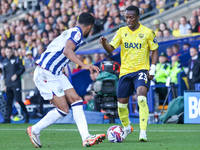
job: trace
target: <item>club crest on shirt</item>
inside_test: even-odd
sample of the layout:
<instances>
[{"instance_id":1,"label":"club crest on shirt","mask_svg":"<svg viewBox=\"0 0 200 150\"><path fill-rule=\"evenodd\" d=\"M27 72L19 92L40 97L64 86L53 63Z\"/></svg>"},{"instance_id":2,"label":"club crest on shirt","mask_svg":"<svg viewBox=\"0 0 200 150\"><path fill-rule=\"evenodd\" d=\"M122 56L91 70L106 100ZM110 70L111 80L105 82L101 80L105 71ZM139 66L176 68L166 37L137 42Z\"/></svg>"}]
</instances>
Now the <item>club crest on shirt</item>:
<instances>
[{"instance_id":1,"label":"club crest on shirt","mask_svg":"<svg viewBox=\"0 0 200 150\"><path fill-rule=\"evenodd\" d=\"M59 93L63 92L63 88L60 86L58 87L57 88L58 92L61 92Z\"/></svg>"},{"instance_id":2,"label":"club crest on shirt","mask_svg":"<svg viewBox=\"0 0 200 150\"><path fill-rule=\"evenodd\" d=\"M139 37L142 39L144 36L144 34L140 33L139 32Z\"/></svg>"},{"instance_id":3,"label":"club crest on shirt","mask_svg":"<svg viewBox=\"0 0 200 150\"><path fill-rule=\"evenodd\" d=\"M125 33L125 36L127 36L127 33Z\"/></svg>"}]
</instances>

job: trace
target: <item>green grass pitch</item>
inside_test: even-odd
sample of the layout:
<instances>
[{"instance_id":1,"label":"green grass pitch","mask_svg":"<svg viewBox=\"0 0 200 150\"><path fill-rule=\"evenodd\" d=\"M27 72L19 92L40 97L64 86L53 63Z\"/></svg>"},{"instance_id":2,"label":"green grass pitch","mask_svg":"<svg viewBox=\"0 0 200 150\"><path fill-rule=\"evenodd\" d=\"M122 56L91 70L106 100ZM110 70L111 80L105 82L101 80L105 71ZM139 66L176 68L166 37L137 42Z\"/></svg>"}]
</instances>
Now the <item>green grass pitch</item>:
<instances>
[{"instance_id":1,"label":"green grass pitch","mask_svg":"<svg viewBox=\"0 0 200 150\"><path fill-rule=\"evenodd\" d=\"M60 125L53 125L41 131L41 137L42 149L47 150L80 150L84 149L93 150L200 150L200 125L174 125L170 124L166 125L162 124L156 124L148 125L147 135L148 139L148 142L144 143L139 142L139 124L131 124L134 128L134 132L127 136L126 140L121 143L111 143L106 139L101 144L86 148L82 147L82 143L81 138L77 129L76 125L72 124L62 124ZM28 150L35 149L26 133L26 129L30 124L0 124L0 150ZM107 129L114 124L89 124L88 126L91 134L103 133L106 134Z\"/></svg>"}]
</instances>

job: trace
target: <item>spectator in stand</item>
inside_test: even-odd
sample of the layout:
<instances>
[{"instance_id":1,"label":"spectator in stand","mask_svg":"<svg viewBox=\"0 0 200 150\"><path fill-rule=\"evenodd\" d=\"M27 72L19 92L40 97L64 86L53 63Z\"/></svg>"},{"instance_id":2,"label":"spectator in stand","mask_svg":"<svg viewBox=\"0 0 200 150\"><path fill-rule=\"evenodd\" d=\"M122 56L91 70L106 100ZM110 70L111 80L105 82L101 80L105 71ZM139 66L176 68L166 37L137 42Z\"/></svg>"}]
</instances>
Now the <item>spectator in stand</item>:
<instances>
[{"instance_id":1,"label":"spectator in stand","mask_svg":"<svg viewBox=\"0 0 200 150\"><path fill-rule=\"evenodd\" d=\"M120 12L121 11L117 8L113 10L113 16L114 18L113 19L117 18L115 17L120 17L120 20L124 20L123 16L121 16Z\"/></svg>"},{"instance_id":2,"label":"spectator in stand","mask_svg":"<svg viewBox=\"0 0 200 150\"><path fill-rule=\"evenodd\" d=\"M18 51L20 48L20 42L19 41L15 41L14 44L14 49L16 49Z\"/></svg>"},{"instance_id":3,"label":"spectator in stand","mask_svg":"<svg viewBox=\"0 0 200 150\"><path fill-rule=\"evenodd\" d=\"M56 38L59 34L60 36L60 31L57 29L55 29L53 30L54 34L54 38Z\"/></svg>"},{"instance_id":4,"label":"spectator in stand","mask_svg":"<svg viewBox=\"0 0 200 150\"><path fill-rule=\"evenodd\" d=\"M198 23L196 18L195 17L191 17L190 20L190 22L192 33L197 33L198 31Z\"/></svg>"},{"instance_id":5,"label":"spectator in stand","mask_svg":"<svg viewBox=\"0 0 200 150\"><path fill-rule=\"evenodd\" d=\"M173 83L177 84L178 82L178 76L177 78L178 72L179 74L182 70L183 69L179 66L181 65L179 61L179 58L175 55L171 57L171 66L170 75L169 75L171 79L171 83Z\"/></svg>"},{"instance_id":6,"label":"spectator in stand","mask_svg":"<svg viewBox=\"0 0 200 150\"><path fill-rule=\"evenodd\" d=\"M34 58L33 57L33 53L30 51L26 51L26 57L24 59L24 66L26 70L35 66Z\"/></svg>"},{"instance_id":7,"label":"spectator in stand","mask_svg":"<svg viewBox=\"0 0 200 150\"><path fill-rule=\"evenodd\" d=\"M44 30L45 26L44 20L42 16L43 15L39 15L37 18L38 26L39 30Z\"/></svg>"},{"instance_id":8,"label":"spectator in stand","mask_svg":"<svg viewBox=\"0 0 200 150\"><path fill-rule=\"evenodd\" d=\"M196 11L197 11L197 15L200 16L200 8L197 8Z\"/></svg>"},{"instance_id":9,"label":"spectator in stand","mask_svg":"<svg viewBox=\"0 0 200 150\"><path fill-rule=\"evenodd\" d=\"M190 46L190 44L188 43L184 43L183 45L183 49L182 53L185 53L189 52Z\"/></svg>"},{"instance_id":10,"label":"spectator in stand","mask_svg":"<svg viewBox=\"0 0 200 150\"><path fill-rule=\"evenodd\" d=\"M156 71L155 76L156 84L165 84L168 76L169 76L170 72L170 65L167 60L167 55L163 52L162 52L159 57L159 63L157 63L156 67ZM167 92L167 88L165 87L161 88L156 88L157 93L158 91L159 96L159 100L164 100L166 96Z\"/></svg>"},{"instance_id":11,"label":"spectator in stand","mask_svg":"<svg viewBox=\"0 0 200 150\"><path fill-rule=\"evenodd\" d=\"M114 21L115 25L115 26L120 24L123 23L123 20L120 19L120 17L115 17Z\"/></svg>"},{"instance_id":12,"label":"spectator in stand","mask_svg":"<svg viewBox=\"0 0 200 150\"><path fill-rule=\"evenodd\" d=\"M28 18L28 26L31 27L35 25L36 25L36 23L32 15L31 14Z\"/></svg>"},{"instance_id":13,"label":"spectator in stand","mask_svg":"<svg viewBox=\"0 0 200 150\"><path fill-rule=\"evenodd\" d=\"M1 50L1 54L0 61L2 64L5 58L6 58L5 51L6 47L2 47Z\"/></svg>"},{"instance_id":14,"label":"spectator in stand","mask_svg":"<svg viewBox=\"0 0 200 150\"><path fill-rule=\"evenodd\" d=\"M85 57L85 61L86 63L85 64L89 65L93 64L93 61L91 55L89 55Z\"/></svg>"},{"instance_id":15,"label":"spectator in stand","mask_svg":"<svg viewBox=\"0 0 200 150\"><path fill-rule=\"evenodd\" d=\"M191 27L191 26L188 22L187 24L187 20L185 16L182 16L180 19L180 26L179 24L180 35L186 35L187 30L192 28Z\"/></svg>"},{"instance_id":16,"label":"spectator in stand","mask_svg":"<svg viewBox=\"0 0 200 150\"><path fill-rule=\"evenodd\" d=\"M160 22L159 28L162 32L163 31L167 29L167 27L166 23L162 22L161 24Z\"/></svg>"},{"instance_id":17,"label":"spectator in stand","mask_svg":"<svg viewBox=\"0 0 200 150\"><path fill-rule=\"evenodd\" d=\"M193 10L192 13L192 17L195 17L198 21L198 17L197 10ZM198 23L200 23L199 21Z\"/></svg>"},{"instance_id":18,"label":"spectator in stand","mask_svg":"<svg viewBox=\"0 0 200 150\"><path fill-rule=\"evenodd\" d=\"M68 15L64 14L63 16L62 14L62 20L67 28L68 28L68 25L69 19Z\"/></svg>"},{"instance_id":19,"label":"spectator in stand","mask_svg":"<svg viewBox=\"0 0 200 150\"><path fill-rule=\"evenodd\" d=\"M99 53L94 53L94 63L96 63L100 61L101 61Z\"/></svg>"},{"instance_id":20,"label":"spectator in stand","mask_svg":"<svg viewBox=\"0 0 200 150\"><path fill-rule=\"evenodd\" d=\"M28 52L28 50L33 52L32 40L32 36L28 36L26 49Z\"/></svg>"},{"instance_id":21,"label":"spectator in stand","mask_svg":"<svg viewBox=\"0 0 200 150\"><path fill-rule=\"evenodd\" d=\"M93 85L96 80L97 77L99 73L97 72L93 72L95 73L90 73L90 77L92 81L92 83L90 83L86 90L87 94L85 95L84 96L84 100L86 105L90 100L94 99L94 95L96 95L93 88Z\"/></svg>"},{"instance_id":22,"label":"spectator in stand","mask_svg":"<svg viewBox=\"0 0 200 150\"><path fill-rule=\"evenodd\" d=\"M180 37L181 36L179 27L180 25L180 24L177 20L174 24L172 34L174 37Z\"/></svg>"},{"instance_id":23,"label":"spectator in stand","mask_svg":"<svg viewBox=\"0 0 200 150\"><path fill-rule=\"evenodd\" d=\"M108 16L107 19L107 21L104 25L104 31L105 31L110 28L113 28L115 25L114 21L112 17Z\"/></svg>"},{"instance_id":24,"label":"spectator in stand","mask_svg":"<svg viewBox=\"0 0 200 150\"><path fill-rule=\"evenodd\" d=\"M87 0L87 7L89 10L89 12L93 13L94 11L94 9L93 0Z\"/></svg>"},{"instance_id":25,"label":"spectator in stand","mask_svg":"<svg viewBox=\"0 0 200 150\"><path fill-rule=\"evenodd\" d=\"M107 18L103 12L101 10L99 13L99 28L100 32L104 30L103 26L104 26L105 23Z\"/></svg>"},{"instance_id":26,"label":"spectator in stand","mask_svg":"<svg viewBox=\"0 0 200 150\"><path fill-rule=\"evenodd\" d=\"M100 59L101 61L105 61L107 57L107 53L101 53L100 55Z\"/></svg>"},{"instance_id":27,"label":"spectator in stand","mask_svg":"<svg viewBox=\"0 0 200 150\"><path fill-rule=\"evenodd\" d=\"M163 37L163 31L159 30L157 33L157 37Z\"/></svg>"},{"instance_id":28,"label":"spectator in stand","mask_svg":"<svg viewBox=\"0 0 200 150\"><path fill-rule=\"evenodd\" d=\"M186 32L187 37L188 36L192 36L192 29L188 29Z\"/></svg>"},{"instance_id":29,"label":"spectator in stand","mask_svg":"<svg viewBox=\"0 0 200 150\"><path fill-rule=\"evenodd\" d=\"M71 28L75 27L76 23L75 21L71 20L68 22L68 27Z\"/></svg>"},{"instance_id":30,"label":"spectator in stand","mask_svg":"<svg viewBox=\"0 0 200 150\"><path fill-rule=\"evenodd\" d=\"M6 40L1 40L0 42L0 46L1 48L5 48L7 45L7 44Z\"/></svg>"},{"instance_id":31,"label":"spectator in stand","mask_svg":"<svg viewBox=\"0 0 200 150\"><path fill-rule=\"evenodd\" d=\"M167 56L167 60L170 61L172 56L174 55L172 48L173 47L167 47L166 52Z\"/></svg>"},{"instance_id":32,"label":"spectator in stand","mask_svg":"<svg viewBox=\"0 0 200 150\"><path fill-rule=\"evenodd\" d=\"M37 60L40 56L45 50L45 48L43 44L39 44L38 46L37 44L37 50L38 50L36 58Z\"/></svg>"},{"instance_id":33,"label":"spectator in stand","mask_svg":"<svg viewBox=\"0 0 200 150\"><path fill-rule=\"evenodd\" d=\"M193 47L191 47L190 50L190 54L191 58L189 60L189 65L188 63L189 71L187 75L187 79L189 86L189 90L195 90L195 85L196 83L200 83L200 56L198 56L198 52L197 48Z\"/></svg>"},{"instance_id":34,"label":"spectator in stand","mask_svg":"<svg viewBox=\"0 0 200 150\"><path fill-rule=\"evenodd\" d=\"M159 14L163 12L165 9L166 8L164 8L166 4L164 0L161 0L159 3L159 8L158 12Z\"/></svg>"},{"instance_id":35,"label":"spectator in stand","mask_svg":"<svg viewBox=\"0 0 200 150\"><path fill-rule=\"evenodd\" d=\"M152 7L150 3L150 0L143 0L139 2L140 12L142 14L150 12L153 8ZM149 17L148 15L147 17Z\"/></svg>"},{"instance_id":36,"label":"spectator in stand","mask_svg":"<svg viewBox=\"0 0 200 150\"><path fill-rule=\"evenodd\" d=\"M82 70L81 65L80 67L77 63L76 66L76 67L77 68L73 69L72 73L75 73L81 70ZM77 56L85 65L85 59L84 55L77 55Z\"/></svg>"},{"instance_id":37,"label":"spectator in stand","mask_svg":"<svg viewBox=\"0 0 200 150\"><path fill-rule=\"evenodd\" d=\"M43 37L43 42L45 49L46 49L50 42L48 37L46 36Z\"/></svg>"},{"instance_id":38,"label":"spectator in stand","mask_svg":"<svg viewBox=\"0 0 200 150\"><path fill-rule=\"evenodd\" d=\"M171 36L170 31L167 29L166 28L163 32L163 37L167 37L169 39Z\"/></svg>"},{"instance_id":39,"label":"spectator in stand","mask_svg":"<svg viewBox=\"0 0 200 150\"><path fill-rule=\"evenodd\" d=\"M36 39L35 38L32 42L33 47L33 51L32 54L34 59L34 61L36 57L38 52L37 47Z\"/></svg>"},{"instance_id":40,"label":"spectator in stand","mask_svg":"<svg viewBox=\"0 0 200 150\"><path fill-rule=\"evenodd\" d=\"M172 32L174 29L174 22L171 18L168 22L168 28L170 32L171 35L172 33Z\"/></svg>"},{"instance_id":41,"label":"spectator in stand","mask_svg":"<svg viewBox=\"0 0 200 150\"><path fill-rule=\"evenodd\" d=\"M172 50L174 54L175 55L179 57L181 55L180 50L180 48L178 44L173 44L172 49Z\"/></svg>"},{"instance_id":42,"label":"spectator in stand","mask_svg":"<svg viewBox=\"0 0 200 150\"><path fill-rule=\"evenodd\" d=\"M51 30L48 32L49 38L50 43L52 41L53 41L54 38L55 40L54 35L54 34L53 30Z\"/></svg>"}]
</instances>

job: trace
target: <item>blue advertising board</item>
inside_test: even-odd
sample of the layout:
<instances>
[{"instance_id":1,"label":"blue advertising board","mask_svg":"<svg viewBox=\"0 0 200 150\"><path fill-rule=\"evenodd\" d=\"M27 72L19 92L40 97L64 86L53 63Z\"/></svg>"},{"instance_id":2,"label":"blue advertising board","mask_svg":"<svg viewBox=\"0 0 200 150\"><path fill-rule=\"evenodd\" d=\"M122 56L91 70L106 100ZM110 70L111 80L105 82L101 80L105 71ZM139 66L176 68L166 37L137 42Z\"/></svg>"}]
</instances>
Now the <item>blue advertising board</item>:
<instances>
[{"instance_id":1,"label":"blue advertising board","mask_svg":"<svg viewBox=\"0 0 200 150\"><path fill-rule=\"evenodd\" d=\"M189 124L200 124L200 91L195 91L189 92L191 91L187 91L185 92L184 93L184 123Z\"/></svg>"}]
</instances>

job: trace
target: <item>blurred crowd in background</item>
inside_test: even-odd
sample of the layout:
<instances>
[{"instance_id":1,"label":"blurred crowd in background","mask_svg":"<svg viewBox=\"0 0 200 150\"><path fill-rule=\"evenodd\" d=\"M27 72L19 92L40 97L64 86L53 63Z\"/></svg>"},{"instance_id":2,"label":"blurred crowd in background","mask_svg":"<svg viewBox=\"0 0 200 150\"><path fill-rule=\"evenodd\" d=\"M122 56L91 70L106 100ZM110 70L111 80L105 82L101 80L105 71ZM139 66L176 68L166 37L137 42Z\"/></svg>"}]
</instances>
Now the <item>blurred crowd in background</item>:
<instances>
[{"instance_id":1,"label":"blurred crowd in background","mask_svg":"<svg viewBox=\"0 0 200 150\"><path fill-rule=\"evenodd\" d=\"M141 14L147 13L153 10L157 10L157 13L162 13L166 9L170 9L170 7L164 7L168 3L173 2L173 0L119 0L121 1L113 0L83 0L79 1L75 0L39 0L37 5L34 11L27 13L23 19L19 20L12 21L11 24L4 20L2 28L0 26L0 43L1 55L0 62L2 62L5 56L5 51L6 47L11 47L14 53L14 55L18 56L22 59L26 69L34 66L34 62L39 56L46 48L50 42L66 29L76 26L78 15L83 12L89 12L93 14L95 18L95 24L90 36L101 32L114 27L119 24L124 23L124 12L126 7L132 4L139 7ZM18 0L1 0L0 2L1 9L0 14L5 15L10 13L14 14L21 9L24 9L24 7L18 7ZM175 26L176 22L170 23L168 27L163 23L158 20L154 20L154 24L156 28L156 35L161 37L160 32L162 32L163 36L166 36L165 30L169 30L169 34L171 36L173 30L177 29L172 27ZM94 55L88 56L81 56L81 58L84 57L86 63L97 62ZM200 10L195 10L194 17L197 19L200 12ZM178 1L172 6L175 7L178 5L187 1ZM192 30L194 24L190 20L190 25ZM79 69L77 68L72 68L72 72L76 72L77 70L73 71L73 69ZM198 22L196 19L196 23L198 24Z\"/></svg>"}]
</instances>

